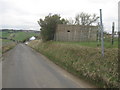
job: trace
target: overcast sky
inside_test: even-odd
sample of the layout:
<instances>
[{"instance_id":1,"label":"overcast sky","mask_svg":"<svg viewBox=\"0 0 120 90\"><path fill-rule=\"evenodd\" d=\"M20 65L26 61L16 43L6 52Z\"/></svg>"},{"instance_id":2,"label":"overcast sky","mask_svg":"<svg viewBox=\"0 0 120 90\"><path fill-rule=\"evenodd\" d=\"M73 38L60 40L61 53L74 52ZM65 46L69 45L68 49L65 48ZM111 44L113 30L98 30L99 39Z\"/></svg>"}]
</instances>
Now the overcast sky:
<instances>
[{"instance_id":1,"label":"overcast sky","mask_svg":"<svg viewBox=\"0 0 120 90\"><path fill-rule=\"evenodd\" d=\"M39 26L37 22L40 18L43 18L50 13L55 14L60 14L61 16L62 17L67 19L71 18L74 19L75 15L79 13L84 12L92 14L95 13L99 16L99 9L102 9L103 13L103 23L106 31L110 32L111 30L112 23L113 21L115 22L116 30L117 32L118 16L118 1L120 0L0 0L0 28L7 28L24 29L32 29L39 30L40 27Z\"/></svg>"}]
</instances>

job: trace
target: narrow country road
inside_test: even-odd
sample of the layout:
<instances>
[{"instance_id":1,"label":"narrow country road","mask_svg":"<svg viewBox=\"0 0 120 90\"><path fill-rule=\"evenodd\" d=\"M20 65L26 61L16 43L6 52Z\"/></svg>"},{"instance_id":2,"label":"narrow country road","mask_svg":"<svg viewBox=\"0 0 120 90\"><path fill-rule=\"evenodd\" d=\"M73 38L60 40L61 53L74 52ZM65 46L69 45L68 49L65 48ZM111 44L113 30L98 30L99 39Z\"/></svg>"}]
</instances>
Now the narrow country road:
<instances>
[{"instance_id":1,"label":"narrow country road","mask_svg":"<svg viewBox=\"0 0 120 90\"><path fill-rule=\"evenodd\" d=\"M35 51L29 47L23 44L18 44L16 47L5 54L4 57L2 64L2 87L5 88L93 88L93 86L84 82L83 80L80 80L67 72L56 65L47 59L47 58L40 54Z\"/></svg>"}]
</instances>

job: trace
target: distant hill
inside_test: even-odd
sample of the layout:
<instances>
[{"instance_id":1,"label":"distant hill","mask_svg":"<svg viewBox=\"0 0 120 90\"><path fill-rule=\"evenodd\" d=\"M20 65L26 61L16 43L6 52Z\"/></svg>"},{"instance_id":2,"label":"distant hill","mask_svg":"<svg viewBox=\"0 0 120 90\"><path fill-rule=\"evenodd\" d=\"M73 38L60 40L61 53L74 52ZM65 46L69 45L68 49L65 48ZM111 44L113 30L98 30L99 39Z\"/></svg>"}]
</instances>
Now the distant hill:
<instances>
[{"instance_id":1,"label":"distant hill","mask_svg":"<svg viewBox=\"0 0 120 90\"><path fill-rule=\"evenodd\" d=\"M22 30L10 29L0 29L0 31L5 32L3 31L8 31L13 32L11 31L16 32L32 32L39 33L41 31L33 30Z\"/></svg>"}]
</instances>

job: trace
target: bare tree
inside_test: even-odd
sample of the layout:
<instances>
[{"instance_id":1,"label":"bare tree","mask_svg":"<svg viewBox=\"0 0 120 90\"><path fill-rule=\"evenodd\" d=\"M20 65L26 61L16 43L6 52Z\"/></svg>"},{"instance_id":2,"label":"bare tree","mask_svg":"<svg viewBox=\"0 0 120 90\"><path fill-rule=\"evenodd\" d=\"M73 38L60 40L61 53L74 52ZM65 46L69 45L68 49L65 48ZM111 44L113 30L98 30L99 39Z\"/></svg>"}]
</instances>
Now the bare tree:
<instances>
[{"instance_id":1,"label":"bare tree","mask_svg":"<svg viewBox=\"0 0 120 90\"><path fill-rule=\"evenodd\" d=\"M71 17L70 19L69 17L68 22L67 24L70 25L74 25L74 21Z\"/></svg>"},{"instance_id":2,"label":"bare tree","mask_svg":"<svg viewBox=\"0 0 120 90\"><path fill-rule=\"evenodd\" d=\"M78 15L80 14L76 15L75 19L75 23L76 25L80 25L80 15Z\"/></svg>"},{"instance_id":3,"label":"bare tree","mask_svg":"<svg viewBox=\"0 0 120 90\"><path fill-rule=\"evenodd\" d=\"M75 20L75 24L78 25L91 25L97 21L99 17L95 14L92 15L87 13L82 12L82 13L76 15Z\"/></svg>"}]
</instances>

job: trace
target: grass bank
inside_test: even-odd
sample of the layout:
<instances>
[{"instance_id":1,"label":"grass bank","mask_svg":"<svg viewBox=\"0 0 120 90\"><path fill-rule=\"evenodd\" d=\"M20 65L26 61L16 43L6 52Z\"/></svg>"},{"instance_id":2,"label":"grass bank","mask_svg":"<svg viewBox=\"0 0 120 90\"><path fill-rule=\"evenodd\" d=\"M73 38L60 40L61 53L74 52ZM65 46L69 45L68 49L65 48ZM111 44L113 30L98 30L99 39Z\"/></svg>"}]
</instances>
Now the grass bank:
<instances>
[{"instance_id":1,"label":"grass bank","mask_svg":"<svg viewBox=\"0 0 120 90\"><path fill-rule=\"evenodd\" d=\"M2 54L3 54L16 46L16 43L12 42L6 45L2 46Z\"/></svg>"},{"instance_id":2,"label":"grass bank","mask_svg":"<svg viewBox=\"0 0 120 90\"><path fill-rule=\"evenodd\" d=\"M2 54L3 54L11 49L16 46L17 43L13 42L14 41L4 39L0 39L0 56L2 56Z\"/></svg>"},{"instance_id":3,"label":"grass bank","mask_svg":"<svg viewBox=\"0 0 120 90\"><path fill-rule=\"evenodd\" d=\"M51 60L57 64L71 73L81 78L83 78L94 84L95 84L99 87L105 87L109 88L113 87L114 88L119 86L118 83L118 48L109 48L105 49L105 54L104 59L101 55L101 49L99 48L92 47L82 46L78 44L73 44L58 42L52 42L54 41L46 42L44 43L38 40L36 40L29 43L29 46L33 48L39 52L46 56Z\"/></svg>"}]
</instances>

